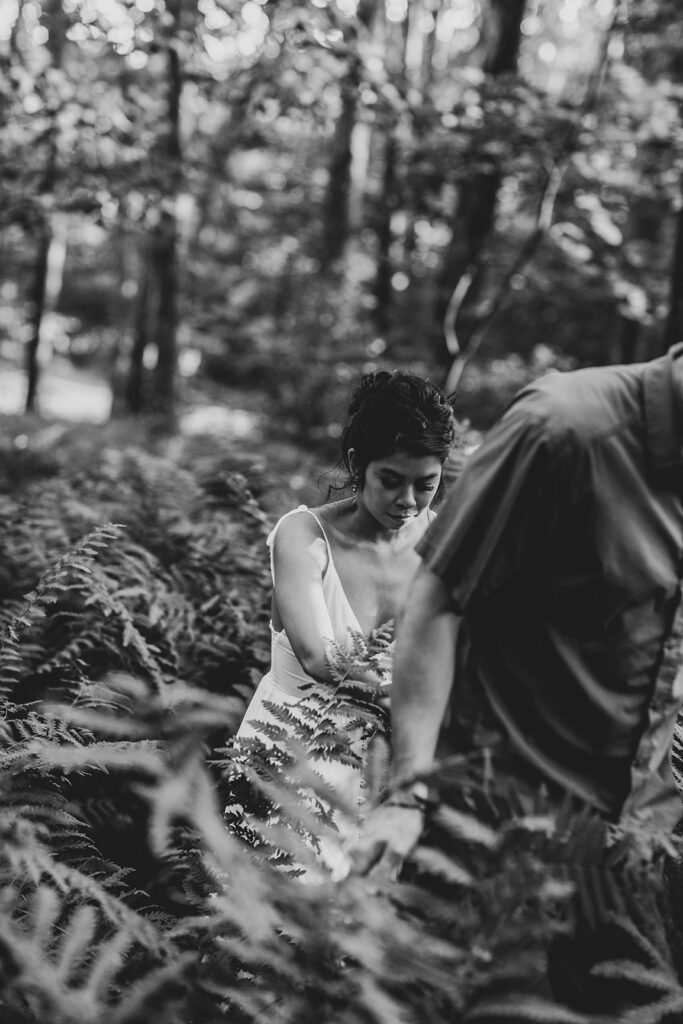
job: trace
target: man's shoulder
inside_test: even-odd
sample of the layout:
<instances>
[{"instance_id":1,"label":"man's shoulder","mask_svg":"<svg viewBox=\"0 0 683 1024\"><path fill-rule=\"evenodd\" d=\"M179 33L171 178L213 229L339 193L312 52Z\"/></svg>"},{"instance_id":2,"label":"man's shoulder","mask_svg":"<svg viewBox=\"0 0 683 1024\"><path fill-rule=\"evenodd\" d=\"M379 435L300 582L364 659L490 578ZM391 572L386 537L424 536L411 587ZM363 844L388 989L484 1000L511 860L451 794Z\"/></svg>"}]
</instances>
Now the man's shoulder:
<instances>
[{"instance_id":1,"label":"man's shoulder","mask_svg":"<svg viewBox=\"0 0 683 1024\"><path fill-rule=\"evenodd\" d=\"M640 418L643 364L624 366L593 367L565 372L551 372L540 378L519 393L509 411L527 417L536 431L549 443L572 442L586 444L610 435Z\"/></svg>"}]
</instances>

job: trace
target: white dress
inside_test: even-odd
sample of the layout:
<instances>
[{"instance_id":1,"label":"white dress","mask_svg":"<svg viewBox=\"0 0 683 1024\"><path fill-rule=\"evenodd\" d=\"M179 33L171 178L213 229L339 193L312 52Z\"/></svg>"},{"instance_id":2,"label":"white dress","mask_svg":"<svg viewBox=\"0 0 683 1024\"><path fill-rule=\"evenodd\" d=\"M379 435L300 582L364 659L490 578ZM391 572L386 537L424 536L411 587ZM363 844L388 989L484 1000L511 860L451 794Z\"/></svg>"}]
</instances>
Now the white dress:
<instances>
[{"instance_id":1,"label":"white dress","mask_svg":"<svg viewBox=\"0 0 683 1024\"><path fill-rule=\"evenodd\" d=\"M271 667L257 687L236 735L237 740L258 737L266 742L263 731L256 728L256 723L269 723L282 728L282 723L268 707L269 703L280 708L295 705L308 697L314 687L318 694L327 691L332 695L332 688L315 680L304 671L295 654L284 630L275 631L271 624ZM332 814L339 833L338 848L355 830L358 812L363 801L366 782L363 769L367 759L367 730L356 729L350 734L351 750L359 756L359 764L346 764L339 761L316 758L310 762L311 767L342 800L347 812ZM271 572L274 578L272 546L281 522L295 512L305 511L316 520L326 549L326 567L322 577L322 597L329 631L324 635L343 650L348 649L351 638L349 631L363 633L359 622L348 601L334 563L330 544L320 519L307 506L301 506L280 519L267 539L271 554ZM334 874L341 870L339 859L327 839L321 846L321 854Z\"/></svg>"}]
</instances>

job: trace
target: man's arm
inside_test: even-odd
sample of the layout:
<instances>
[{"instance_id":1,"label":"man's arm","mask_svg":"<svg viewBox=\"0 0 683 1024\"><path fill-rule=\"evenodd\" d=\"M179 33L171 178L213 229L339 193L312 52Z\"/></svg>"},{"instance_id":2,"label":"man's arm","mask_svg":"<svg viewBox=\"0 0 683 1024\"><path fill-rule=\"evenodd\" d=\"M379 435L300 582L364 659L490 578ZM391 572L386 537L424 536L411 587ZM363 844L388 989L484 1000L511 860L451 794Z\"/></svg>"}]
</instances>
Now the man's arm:
<instances>
[{"instance_id":1,"label":"man's arm","mask_svg":"<svg viewBox=\"0 0 683 1024\"><path fill-rule=\"evenodd\" d=\"M409 593L408 604L398 631L392 694L393 781L396 786L431 767L441 726L453 682L456 640L460 619L453 608L448 589L440 578L423 566L418 571ZM387 874L396 874L405 858L416 845L424 825L424 816L418 803L412 806L409 789L404 800L390 801L370 813L360 837L349 852L353 872L366 875L371 870Z\"/></svg>"},{"instance_id":2,"label":"man's arm","mask_svg":"<svg viewBox=\"0 0 683 1024\"><path fill-rule=\"evenodd\" d=\"M438 576L422 565L417 573L410 590L407 607L399 627L395 656L392 695L393 782L397 784L431 767L454 677L456 641L460 620L453 607L448 587Z\"/></svg>"}]
</instances>

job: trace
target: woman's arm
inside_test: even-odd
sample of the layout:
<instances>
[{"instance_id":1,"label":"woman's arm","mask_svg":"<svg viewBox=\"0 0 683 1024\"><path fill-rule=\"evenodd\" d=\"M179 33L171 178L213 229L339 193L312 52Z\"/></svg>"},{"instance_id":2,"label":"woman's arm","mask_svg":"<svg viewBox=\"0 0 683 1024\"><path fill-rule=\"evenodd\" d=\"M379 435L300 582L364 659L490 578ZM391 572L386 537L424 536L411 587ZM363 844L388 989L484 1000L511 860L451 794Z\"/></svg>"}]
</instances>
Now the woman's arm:
<instances>
[{"instance_id":1,"label":"woman's arm","mask_svg":"<svg viewBox=\"0 0 683 1024\"><path fill-rule=\"evenodd\" d=\"M328 683L336 682L327 666L325 654L329 644L334 638L332 625L323 592L322 579L327 566L326 546L314 517L302 511L283 520L275 536L273 546L274 601L277 612L295 655L305 672L319 682ZM353 677L379 686L383 680L377 673L363 672Z\"/></svg>"}]
</instances>

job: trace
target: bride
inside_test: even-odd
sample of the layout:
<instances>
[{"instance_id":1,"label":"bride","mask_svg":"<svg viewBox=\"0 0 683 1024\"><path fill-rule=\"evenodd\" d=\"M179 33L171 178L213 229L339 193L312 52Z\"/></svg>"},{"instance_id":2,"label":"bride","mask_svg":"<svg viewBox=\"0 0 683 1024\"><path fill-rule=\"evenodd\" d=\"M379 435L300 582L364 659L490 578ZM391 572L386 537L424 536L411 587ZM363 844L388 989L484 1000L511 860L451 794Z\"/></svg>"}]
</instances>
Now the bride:
<instances>
[{"instance_id":1,"label":"bride","mask_svg":"<svg viewBox=\"0 0 683 1024\"><path fill-rule=\"evenodd\" d=\"M350 490L350 496L310 509L302 505L281 518L268 538L273 582L271 668L258 686L236 735L240 742L257 736L267 743L269 726L282 726L284 718L277 711L309 700L313 687L330 689L339 686L328 661L331 645L348 652L354 633L366 635L389 622L398 620L420 558L413 549L434 517L431 507L442 487L442 469L455 439L455 422L450 402L436 385L411 373L380 371L364 375L351 400L342 439L342 460L346 478L340 489ZM309 764L347 808L347 814L332 814L340 841L352 828L363 798L366 746L360 729L351 738L354 764L314 757ZM378 686L388 683L387 673L366 668L353 676L362 683ZM332 870L336 859L328 843L319 852Z\"/></svg>"}]
</instances>

